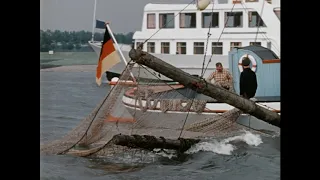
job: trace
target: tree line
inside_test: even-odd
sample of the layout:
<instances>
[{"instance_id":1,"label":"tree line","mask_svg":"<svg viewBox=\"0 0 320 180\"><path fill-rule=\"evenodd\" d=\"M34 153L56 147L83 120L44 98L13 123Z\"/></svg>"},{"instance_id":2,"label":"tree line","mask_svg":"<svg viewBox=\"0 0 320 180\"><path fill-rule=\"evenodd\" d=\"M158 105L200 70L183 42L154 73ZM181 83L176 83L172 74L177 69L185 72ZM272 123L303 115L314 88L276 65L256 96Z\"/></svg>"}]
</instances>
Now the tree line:
<instances>
[{"instance_id":1,"label":"tree line","mask_svg":"<svg viewBox=\"0 0 320 180\"><path fill-rule=\"evenodd\" d=\"M86 31L63 31L57 30L53 31L49 30L43 31L45 30L40 30L40 52L48 52L49 50L53 50L57 52L72 51L93 51L91 47L89 46L88 45L88 41L91 40L92 32ZM114 34L114 35L116 39L119 44L132 44L132 40L133 32L130 32L126 34L118 33L120 34ZM94 36L94 40L97 41L101 41L103 40L104 32L103 33L95 32Z\"/></svg>"}]
</instances>

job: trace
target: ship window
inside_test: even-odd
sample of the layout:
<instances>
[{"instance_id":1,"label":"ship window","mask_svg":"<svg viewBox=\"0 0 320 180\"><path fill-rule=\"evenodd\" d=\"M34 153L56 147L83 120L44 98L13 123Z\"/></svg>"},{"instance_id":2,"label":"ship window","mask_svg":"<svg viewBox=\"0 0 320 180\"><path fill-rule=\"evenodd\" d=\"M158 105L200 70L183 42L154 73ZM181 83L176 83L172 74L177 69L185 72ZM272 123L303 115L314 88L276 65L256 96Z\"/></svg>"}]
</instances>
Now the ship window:
<instances>
[{"instance_id":1,"label":"ship window","mask_svg":"<svg viewBox=\"0 0 320 180\"><path fill-rule=\"evenodd\" d=\"M180 13L180 28L196 28L196 13Z\"/></svg>"},{"instance_id":2,"label":"ship window","mask_svg":"<svg viewBox=\"0 0 320 180\"><path fill-rule=\"evenodd\" d=\"M194 42L194 54L204 54L204 42Z\"/></svg>"},{"instance_id":3,"label":"ship window","mask_svg":"<svg viewBox=\"0 0 320 180\"><path fill-rule=\"evenodd\" d=\"M261 46L261 42L250 42L250 46L254 45L258 45Z\"/></svg>"},{"instance_id":4,"label":"ship window","mask_svg":"<svg viewBox=\"0 0 320 180\"><path fill-rule=\"evenodd\" d=\"M236 48L242 47L242 43L240 42L231 42L230 45L230 51L234 48L235 48L238 47Z\"/></svg>"},{"instance_id":5,"label":"ship window","mask_svg":"<svg viewBox=\"0 0 320 180\"><path fill-rule=\"evenodd\" d=\"M226 12L225 15L225 21L226 27L242 27L243 25L243 12Z\"/></svg>"},{"instance_id":6,"label":"ship window","mask_svg":"<svg viewBox=\"0 0 320 180\"><path fill-rule=\"evenodd\" d=\"M161 42L161 53L164 54L170 54L170 43L168 42Z\"/></svg>"},{"instance_id":7,"label":"ship window","mask_svg":"<svg viewBox=\"0 0 320 180\"><path fill-rule=\"evenodd\" d=\"M155 14L154 13L152 14L147 14L147 28L150 29L155 29L156 25L155 24Z\"/></svg>"},{"instance_id":8,"label":"ship window","mask_svg":"<svg viewBox=\"0 0 320 180\"><path fill-rule=\"evenodd\" d=\"M151 53L155 53L155 42L148 42L147 45L147 52Z\"/></svg>"},{"instance_id":9,"label":"ship window","mask_svg":"<svg viewBox=\"0 0 320 180\"><path fill-rule=\"evenodd\" d=\"M272 46L271 42L267 42L267 48L271 50L271 46Z\"/></svg>"},{"instance_id":10,"label":"ship window","mask_svg":"<svg viewBox=\"0 0 320 180\"><path fill-rule=\"evenodd\" d=\"M228 0L214 0L214 3L217 4L228 4Z\"/></svg>"},{"instance_id":11,"label":"ship window","mask_svg":"<svg viewBox=\"0 0 320 180\"><path fill-rule=\"evenodd\" d=\"M166 14L159 14L159 28L174 28L174 13L168 13Z\"/></svg>"},{"instance_id":12,"label":"ship window","mask_svg":"<svg viewBox=\"0 0 320 180\"><path fill-rule=\"evenodd\" d=\"M272 0L265 0L270 4L272 4Z\"/></svg>"},{"instance_id":13,"label":"ship window","mask_svg":"<svg viewBox=\"0 0 320 180\"><path fill-rule=\"evenodd\" d=\"M186 54L186 42L177 42L177 45L176 54Z\"/></svg>"},{"instance_id":14,"label":"ship window","mask_svg":"<svg viewBox=\"0 0 320 180\"><path fill-rule=\"evenodd\" d=\"M212 42L212 54L221 55L223 54L223 43L221 42Z\"/></svg>"},{"instance_id":15,"label":"ship window","mask_svg":"<svg viewBox=\"0 0 320 180\"><path fill-rule=\"evenodd\" d=\"M280 10L274 10L274 12L278 18L280 20L281 20L280 15L280 13L281 15Z\"/></svg>"},{"instance_id":16,"label":"ship window","mask_svg":"<svg viewBox=\"0 0 320 180\"><path fill-rule=\"evenodd\" d=\"M258 0L245 0L245 2L258 2Z\"/></svg>"},{"instance_id":17,"label":"ship window","mask_svg":"<svg viewBox=\"0 0 320 180\"><path fill-rule=\"evenodd\" d=\"M138 48L141 43L142 45L142 50L143 48L143 42L136 42L136 50Z\"/></svg>"},{"instance_id":18,"label":"ship window","mask_svg":"<svg viewBox=\"0 0 320 180\"><path fill-rule=\"evenodd\" d=\"M249 27L266 27L266 26L263 21L259 14L256 12L249 12L248 21Z\"/></svg>"},{"instance_id":19,"label":"ship window","mask_svg":"<svg viewBox=\"0 0 320 180\"><path fill-rule=\"evenodd\" d=\"M217 27L215 28L219 27L219 14L218 12L215 12L211 13L206 13L202 13L202 28L209 28L210 24L210 20L211 22L211 27ZM212 14L212 18L211 15L211 14Z\"/></svg>"}]
</instances>

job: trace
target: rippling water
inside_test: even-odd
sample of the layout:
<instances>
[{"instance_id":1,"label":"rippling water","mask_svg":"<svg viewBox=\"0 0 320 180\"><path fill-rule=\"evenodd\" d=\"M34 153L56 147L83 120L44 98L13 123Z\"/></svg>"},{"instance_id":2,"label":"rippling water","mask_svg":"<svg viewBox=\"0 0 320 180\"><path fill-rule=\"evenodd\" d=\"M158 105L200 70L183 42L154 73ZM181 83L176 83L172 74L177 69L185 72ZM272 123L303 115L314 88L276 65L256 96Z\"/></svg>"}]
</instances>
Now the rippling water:
<instances>
[{"instance_id":1,"label":"rippling water","mask_svg":"<svg viewBox=\"0 0 320 180\"><path fill-rule=\"evenodd\" d=\"M64 156L42 156L40 160L41 169L40 170L40 179L73 179L77 180L92 179L115 179L122 180L133 179L131 180L141 179L186 180L196 179L201 180L209 179L222 180L271 180L280 179L280 142L279 138L261 137L257 135L244 132L242 136L232 137L238 141L229 141L232 139L227 139L199 144L189 150L189 154L182 159L169 158L163 155L150 155L151 161L147 162L137 158L132 158L129 154L114 158L122 159L121 162L114 159L107 159L103 160ZM95 76L94 72L40 72L41 79L40 80L41 90L40 99L41 106L40 121L40 143L59 138L77 125L83 118L87 116L106 93L110 89L108 85L103 85L99 88L95 83Z\"/></svg>"}]
</instances>

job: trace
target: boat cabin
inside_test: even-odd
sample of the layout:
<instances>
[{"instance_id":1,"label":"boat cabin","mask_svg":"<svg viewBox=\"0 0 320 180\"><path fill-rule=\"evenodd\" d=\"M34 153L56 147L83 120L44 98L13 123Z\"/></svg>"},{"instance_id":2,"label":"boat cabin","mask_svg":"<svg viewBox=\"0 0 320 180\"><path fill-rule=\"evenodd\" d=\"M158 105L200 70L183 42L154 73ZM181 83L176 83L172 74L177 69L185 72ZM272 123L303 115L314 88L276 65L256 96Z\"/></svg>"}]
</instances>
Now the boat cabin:
<instances>
[{"instance_id":1,"label":"boat cabin","mask_svg":"<svg viewBox=\"0 0 320 180\"><path fill-rule=\"evenodd\" d=\"M267 48L260 46L254 45L256 46L248 46L240 48L236 48L229 52L229 70L231 74L232 72L234 83L234 87L237 94L241 93L240 92L239 87L240 75L242 68L241 62L243 57L248 57L251 61L250 65L252 70L256 73L258 85L257 91L255 96L263 98L277 98L280 102L280 59L274 52Z\"/></svg>"}]
</instances>

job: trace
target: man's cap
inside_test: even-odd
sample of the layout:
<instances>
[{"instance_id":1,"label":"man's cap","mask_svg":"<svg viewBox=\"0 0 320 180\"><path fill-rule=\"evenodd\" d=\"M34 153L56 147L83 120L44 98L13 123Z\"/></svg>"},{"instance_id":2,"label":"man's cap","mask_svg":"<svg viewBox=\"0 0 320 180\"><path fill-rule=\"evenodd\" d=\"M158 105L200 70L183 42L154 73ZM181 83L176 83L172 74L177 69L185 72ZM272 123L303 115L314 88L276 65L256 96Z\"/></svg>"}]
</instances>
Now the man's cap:
<instances>
[{"instance_id":1,"label":"man's cap","mask_svg":"<svg viewBox=\"0 0 320 180\"><path fill-rule=\"evenodd\" d=\"M249 66L251 61L250 60L248 57L244 57L242 60L242 65L245 66Z\"/></svg>"}]
</instances>

